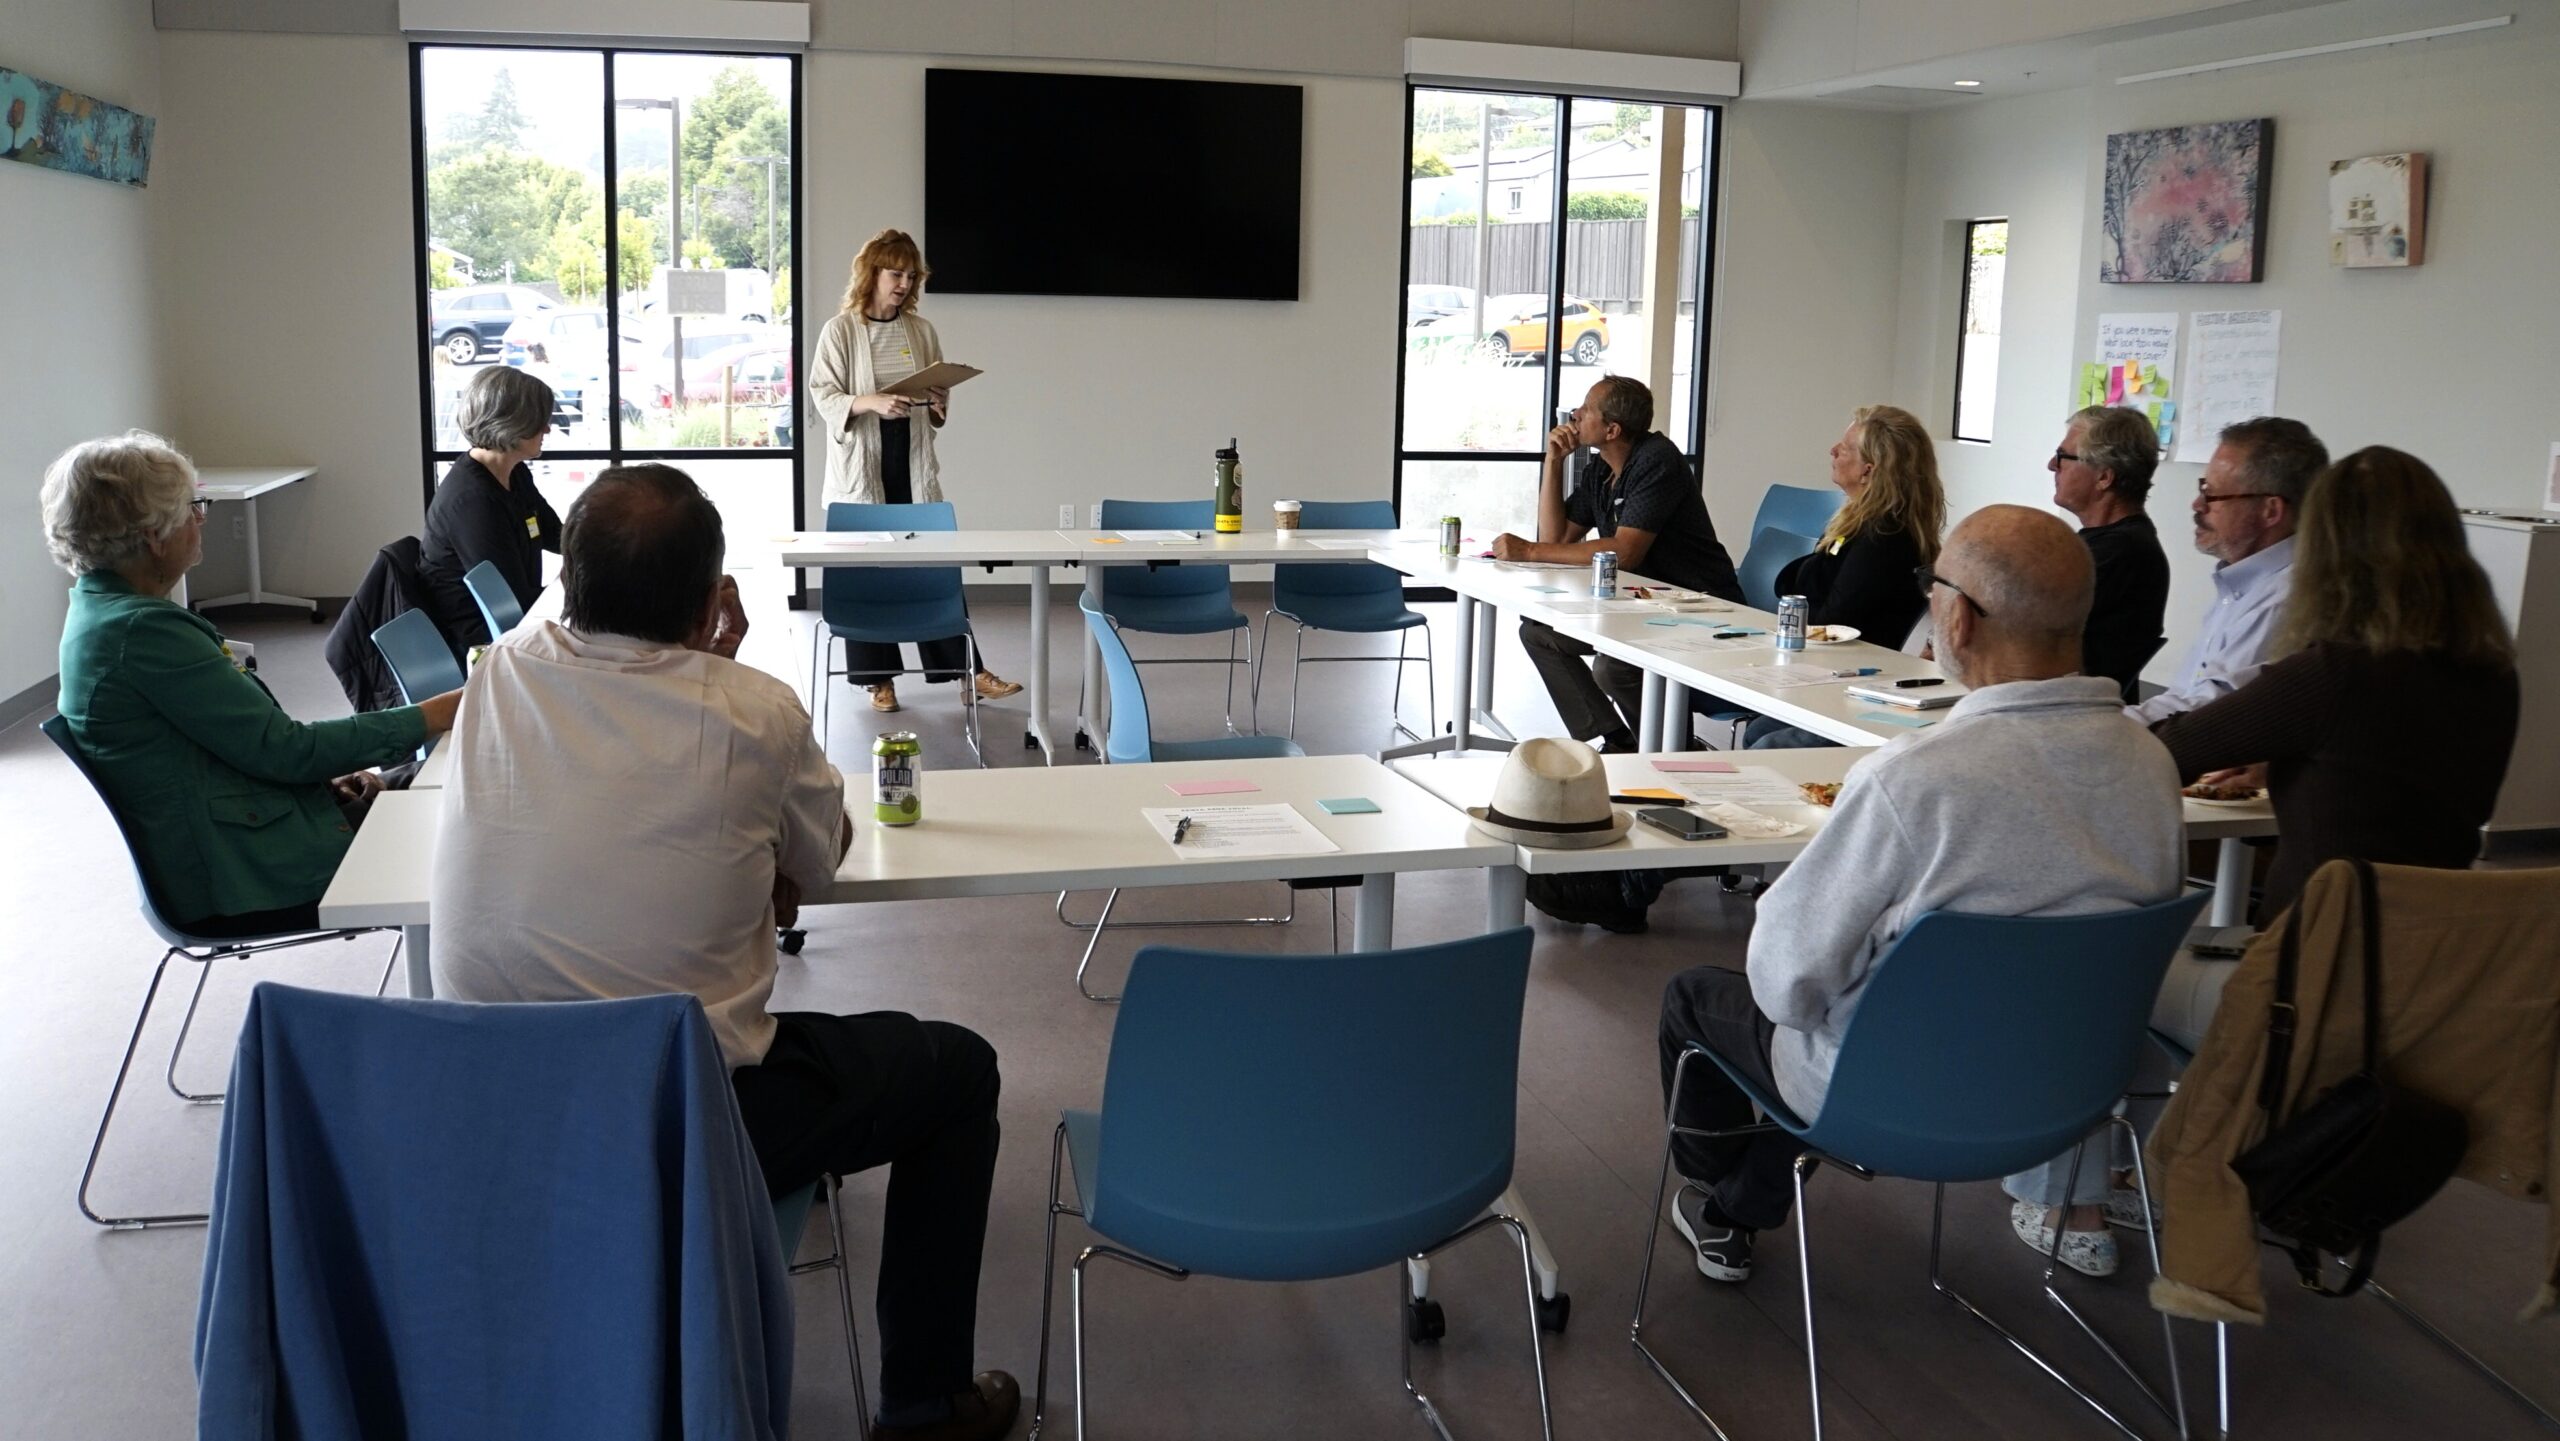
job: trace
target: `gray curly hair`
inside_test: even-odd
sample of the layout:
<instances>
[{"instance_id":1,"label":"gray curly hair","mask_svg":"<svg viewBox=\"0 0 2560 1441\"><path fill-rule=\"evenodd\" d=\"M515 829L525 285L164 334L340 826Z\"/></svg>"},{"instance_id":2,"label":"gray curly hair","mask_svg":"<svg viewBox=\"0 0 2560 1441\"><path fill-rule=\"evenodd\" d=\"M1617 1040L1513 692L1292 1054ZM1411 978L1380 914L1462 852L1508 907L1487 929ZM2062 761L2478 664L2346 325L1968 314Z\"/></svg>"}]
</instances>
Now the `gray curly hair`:
<instances>
[{"instance_id":1,"label":"gray curly hair","mask_svg":"<svg viewBox=\"0 0 2560 1441\"><path fill-rule=\"evenodd\" d=\"M455 425L470 446L500 452L511 450L538 435L548 427L556 405L550 385L523 370L505 365L493 365L482 370L466 385L455 410Z\"/></svg>"},{"instance_id":2,"label":"gray curly hair","mask_svg":"<svg viewBox=\"0 0 2560 1441\"><path fill-rule=\"evenodd\" d=\"M164 438L136 429L121 435L82 442L63 453L47 470L40 491L48 551L56 563L75 576L115 569L187 525L198 482L193 464Z\"/></svg>"}]
</instances>

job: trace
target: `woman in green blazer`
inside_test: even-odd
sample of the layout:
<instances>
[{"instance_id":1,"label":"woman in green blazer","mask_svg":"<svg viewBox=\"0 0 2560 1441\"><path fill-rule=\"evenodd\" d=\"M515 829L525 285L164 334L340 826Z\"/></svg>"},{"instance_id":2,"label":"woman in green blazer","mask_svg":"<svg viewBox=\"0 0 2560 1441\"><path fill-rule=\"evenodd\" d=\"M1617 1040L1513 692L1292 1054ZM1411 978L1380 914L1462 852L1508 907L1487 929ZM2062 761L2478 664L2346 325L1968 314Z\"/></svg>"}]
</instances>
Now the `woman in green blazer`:
<instances>
[{"instance_id":1,"label":"woman in green blazer","mask_svg":"<svg viewBox=\"0 0 2560 1441\"><path fill-rule=\"evenodd\" d=\"M217 628L169 598L185 572L201 559L204 510L191 463L158 437L133 432L76 446L47 469L42 494L48 549L75 578L61 647L59 710L136 840L139 861L174 924L196 935L245 935L317 927L317 904L381 778L365 768L398 761L453 724L459 690L411 706L314 723L294 721L255 676L236 668Z\"/></svg>"}]
</instances>

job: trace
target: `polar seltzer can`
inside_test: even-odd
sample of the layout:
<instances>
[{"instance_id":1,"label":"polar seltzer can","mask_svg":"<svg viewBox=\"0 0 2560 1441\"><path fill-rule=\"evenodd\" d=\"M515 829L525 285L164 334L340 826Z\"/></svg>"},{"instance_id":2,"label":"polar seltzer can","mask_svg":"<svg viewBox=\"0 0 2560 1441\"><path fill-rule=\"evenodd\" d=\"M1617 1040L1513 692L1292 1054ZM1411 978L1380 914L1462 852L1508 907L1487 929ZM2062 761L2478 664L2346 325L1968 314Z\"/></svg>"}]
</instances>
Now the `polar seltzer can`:
<instances>
[{"instance_id":1,"label":"polar seltzer can","mask_svg":"<svg viewBox=\"0 0 2560 1441\"><path fill-rule=\"evenodd\" d=\"M1438 541L1439 554L1445 558L1456 558L1460 553L1462 521L1458 516L1444 516L1439 520Z\"/></svg>"},{"instance_id":2,"label":"polar seltzer can","mask_svg":"<svg viewBox=\"0 0 2560 1441\"><path fill-rule=\"evenodd\" d=\"M923 768L920 741L914 732L881 733L874 742L874 819L882 826L914 825L921 817L921 785Z\"/></svg>"},{"instance_id":3,"label":"polar seltzer can","mask_svg":"<svg viewBox=\"0 0 2560 1441\"><path fill-rule=\"evenodd\" d=\"M1597 599L1613 599L1617 597L1618 581L1618 566L1617 553L1613 551L1599 551L1591 556L1591 596Z\"/></svg>"},{"instance_id":4,"label":"polar seltzer can","mask_svg":"<svg viewBox=\"0 0 2560 1441\"><path fill-rule=\"evenodd\" d=\"M1781 653L1800 652L1805 649L1809 606L1806 597L1799 595L1788 595L1780 598L1778 614L1779 622L1775 648Z\"/></svg>"}]
</instances>

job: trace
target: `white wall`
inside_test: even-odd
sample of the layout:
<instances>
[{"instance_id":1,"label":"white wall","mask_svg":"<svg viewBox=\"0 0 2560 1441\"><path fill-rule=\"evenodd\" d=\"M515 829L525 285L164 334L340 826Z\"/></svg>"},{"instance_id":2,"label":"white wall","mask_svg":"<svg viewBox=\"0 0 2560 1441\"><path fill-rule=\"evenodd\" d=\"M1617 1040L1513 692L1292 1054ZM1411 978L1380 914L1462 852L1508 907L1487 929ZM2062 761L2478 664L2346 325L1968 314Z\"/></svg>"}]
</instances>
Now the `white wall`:
<instances>
[{"instance_id":1,"label":"white wall","mask_svg":"<svg viewBox=\"0 0 2560 1441\"><path fill-rule=\"evenodd\" d=\"M2042 468L2102 311L2276 307L2284 312L2279 411L2306 421L2339 455L2378 442L2427 458L2463 505L2531 510L2560 420L2550 377L2560 373L2560 289L2550 237L2560 233L2560 197L2550 157L2560 140L2560 13L2524 8L2497 38L2382 49L2124 87L2105 80L2079 96L2030 97L1914 119L1903 231L1908 254L1896 383L1900 397L1946 433L1956 254L1922 248L1947 219L1971 213L2040 216L2051 242L2013 231L1994 447L1950 447L1948 466L1959 512L1992 500L2049 503L2050 483ZM2251 286L2099 285L2096 191L2108 132L2259 115L2277 121L2265 281ZM2429 151L2433 173L2426 263L2406 271L2345 271L2327 264L2325 180L2330 161L2397 150ZM2191 550L2185 506L2201 467L2164 464L2151 505L2174 568L2167 644L2147 673L2155 681L2174 674L2209 598L2210 560ZM2279 47L2234 41L2233 55Z\"/></svg>"},{"instance_id":2,"label":"white wall","mask_svg":"<svg viewBox=\"0 0 2560 1441\"><path fill-rule=\"evenodd\" d=\"M12 162L0 166L0 288L12 360L0 413L0 472L10 499L0 520L0 703L53 676L69 581L45 553L37 499L44 467L69 445L100 434L170 424L153 343L154 273L149 254L152 217L165 208L167 123L161 107L160 46L151 28L149 0L103 0L68 6L48 0L0 0L0 36L8 37L4 63L32 76L163 119L149 190Z\"/></svg>"},{"instance_id":3,"label":"white wall","mask_svg":"<svg viewBox=\"0 0 2560 1441\"><path fill-rule=\"evenodd\" d=\"M1106 496L1208 496L1211 452L1233 436L1242 439L1248 503L1258 509L1277 496L1330 499L1385 496L1391 483L1394 352L1400 342L1399 219L1406 164L1401 84L1386 81L1285 76L1305 86L1300 300L1289 303L927 294L922 304L952 358L987 371L958 393L939 447L945 487L969 527L1053 527L1060 503L1084 508ZM821 53L807 61L806 166L812 175L842 177L841 183L810 186L804 240L813 305L804 323L811 337L841 291L852 254L883 225L922 233L925 59ZM1059 245L1111 245L1117 227L1187 224L1176 216L1052 217ZM812 456L809 501L816 512L822 464ZM1215 247L1223 238L1204 229L1192 242Z\"/></svg>"},{"instance_id":4,"label":"white wall","mask_svg":"<svg viewBox=\"0 0 2560 1441\"><path fill-rule=\"evenodd\" d=\"M1737 561L1750 541L1749 523L1768 484L1827 485L1827 452L1856 406L1891 398L1906 125L1902 117L1803 104L1742 102L1727 107L1719 267L1710 356L1709 431L1702 457L1706 493L1719 535Z\"/></svg>"},{"instance_id":5,"label":"white wall","mask_svg":"<svg viewBox=\"0 0 2560 1441\"><path fill-rule=\"evenodd\" d=\"M347 595L380 544L416 529L422 516L421 428L405 45L393 37L170 32L161 37L167 110L158 133L166 184L154 262L163 298L160 358L179 443L202 465L315 464L318 476L259 501L265 580L270 589L301 595ZM237 551L218 523L196 586L220 587Z\"/></svg>"}]
</instances>

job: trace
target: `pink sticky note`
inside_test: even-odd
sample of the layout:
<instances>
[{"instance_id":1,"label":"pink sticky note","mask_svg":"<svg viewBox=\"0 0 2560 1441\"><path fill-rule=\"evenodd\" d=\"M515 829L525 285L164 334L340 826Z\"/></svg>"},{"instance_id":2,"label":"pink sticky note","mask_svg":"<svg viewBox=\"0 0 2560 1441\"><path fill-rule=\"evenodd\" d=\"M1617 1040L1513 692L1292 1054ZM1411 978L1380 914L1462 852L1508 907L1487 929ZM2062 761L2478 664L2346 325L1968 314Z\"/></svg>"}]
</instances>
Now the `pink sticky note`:
<instances>
[{"instance_id":1,"label":"pink sticky note","mask_svg":"<svg viewBox=\"0 0 2560 1441\"><path fill-rule=\"evenodd\" d=\"M2124 401L2126 389L2125 366L2119 363L2111 366L2109 371L2108 400L2109 405L2120 405Z\"/></svg>"},{"instance_id":2,"label":"pink sticky note","mask_svg":"<svg viewBox=\"0 0 2560 1441\"><path fill-rule=\"evenodd\" d=\"M1187 797L1259 791L1259 787L1254 783L1242 780L1200 780L1168 783L1168 788L1176 794Z\"/></svg>"},{"instance_id":3,"label":"pink sticky note","mask_svg":"<svg viewBox=\"0 0 2560 1441\"><path fill-rule=\"evenodd\" d=\"M1658 771L1676 773L1737 774L1735 765L1727 761L1708 759L1666 759L1656 759L1653 765Z\"/></svg>"}]
</instances>

